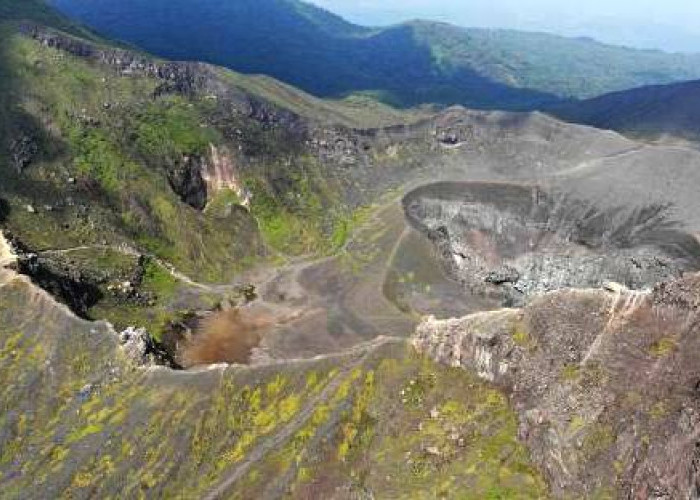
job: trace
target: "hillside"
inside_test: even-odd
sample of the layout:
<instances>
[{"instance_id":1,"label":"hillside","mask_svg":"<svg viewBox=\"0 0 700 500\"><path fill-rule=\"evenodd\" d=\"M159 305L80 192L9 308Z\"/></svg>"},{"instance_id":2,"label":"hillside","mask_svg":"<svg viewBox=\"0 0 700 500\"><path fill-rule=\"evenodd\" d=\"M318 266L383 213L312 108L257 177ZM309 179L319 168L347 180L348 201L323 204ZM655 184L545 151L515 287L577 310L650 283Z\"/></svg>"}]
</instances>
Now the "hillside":
<instances>
[{"instance_id":1,"label":"hillside","mask_svg":"<svg viewBox=\"0 0 700 500\"><path fill-rule=\"evenodd\" d=\"M399 166L398 159L365 154L352 162L382 163L387 168L379 175L348 175L342 161L349 148L359 147L349 127L375 127L418 120L421 113L402 113L362 98L337 102L320 100L268 78L243 76L201 64L176 64L116 48L45 8L43 2L24 2L24 10L11 10L6 0L0 5L11 13L0 26L3 47L0 56L0 128L1 222L19 247L39 260L25 265L84 317L102 314L122 325L130 318L147 316L149 324L158 329L170 316L150 309L163 307L178 284L167 268L173 266L196 282L228 281L244 270L275 255L327 254L343 244L355 210L396 182L391 173ZM75 282L87 283L72 291ZM52 28L68 29L73 35ZM73 36L87 34L90 40Z\"/></svg>"},{"instance_id":2,"label":"hillside","mask_svg":"<svg viewBox=\"0 0 700 500\"><path fill-rule=\"evenodd\" d=\"M267 74L319 96L336 97L358 92L366 92L387 102L403 106L422 103L461 104L474 108L531 109L563 97L587 98L609 92L645 85L700 78L700 55L676 55L604 45L588 39L570 39L545 34L500 30L466 29L439 23L419 21L378 29L358 27L322 10L296 0L241 0L234 2L203 0L53 0L54 4L65 12L113 38L124 40L169 59L207 61L246 73Z\"/></svg>"},{"instance_id":3,"label":"hillside","mask_svg":"<svg viewBox=\"0 0 700 500\"><path fill-rule=\"evenodd\" d=\"M694 140L700 137L700 81L691 81L673 84L643 87L604 95L596 98L554 107L552 112L563 119L647 137L660 137L665 135Z\"/></svg>"}]
</instances>

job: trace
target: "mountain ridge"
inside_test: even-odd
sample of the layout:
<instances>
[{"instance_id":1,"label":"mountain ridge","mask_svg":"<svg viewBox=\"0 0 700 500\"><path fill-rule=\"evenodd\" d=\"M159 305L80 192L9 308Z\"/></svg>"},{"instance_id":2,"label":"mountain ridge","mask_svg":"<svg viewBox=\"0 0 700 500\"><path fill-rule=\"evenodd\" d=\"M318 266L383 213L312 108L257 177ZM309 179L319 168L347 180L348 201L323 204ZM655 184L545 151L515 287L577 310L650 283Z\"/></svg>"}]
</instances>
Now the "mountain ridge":
<instances>
[{"instance_id":1,"label":"mountain ridge","mask_svg":"<svg viewBox=\"0 0 700 500\"><path fill-rule=\"evenodd\" d=\"M423 103L458 104L480 108L531 109L569 97L584 98L641 85L700 77L700 55L667 54L659 51L632 50L579 39L509 30L472 29L419 20L381 28L359 27L316 7L294 0L243 1L222 4L219 0L164 2L137 0L115 3L110 0L54 0L55 5L112 37L128 41L171 59L203 60L248 73L264 73L323 97L337 97L359 92L369 94L394 105L409 106Z\"/></svg>"},{"instance_id":2,"label":"mountain ridge","mask_svg":"<svg viewBox=\"0 0 700 500\"><path fill-rule=\"evenodd\" d=\"M700 79L664 85L648 86L607 94L591 99L552 107L551 113L562 119L583 123L600 128L610 129L647 138L660 138L667 136L696 141L700 138Z\"/></svg>"}]
</instances>

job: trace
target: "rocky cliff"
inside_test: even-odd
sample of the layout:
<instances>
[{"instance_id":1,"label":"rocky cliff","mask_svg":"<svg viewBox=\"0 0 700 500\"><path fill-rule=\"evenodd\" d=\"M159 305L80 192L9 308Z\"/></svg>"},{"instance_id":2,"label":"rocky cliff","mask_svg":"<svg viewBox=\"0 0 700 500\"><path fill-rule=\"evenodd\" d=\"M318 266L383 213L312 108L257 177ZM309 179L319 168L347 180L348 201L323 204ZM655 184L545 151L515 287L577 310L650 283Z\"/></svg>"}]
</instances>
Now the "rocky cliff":
<instances>
[{"instance_id":1,"label":"rocky cliff","mask_svg":"<svg viewBox=\"0 0 700 500\"><path fill-rule=\"evenodd\" d=\"M417 349L439 362L471 371L505 390L519 417L519 435L545 474L555 496L668 499L699 498L700 482L698 447L700 440L700 406L697 395L700 370L694 359L698 352L700 275L693 275L660 285L647 293L623 289L552 292L536 299L522 310L500 310L442 322L431 318L421 324L413 341Z\"/></svg>"}]
</instances>

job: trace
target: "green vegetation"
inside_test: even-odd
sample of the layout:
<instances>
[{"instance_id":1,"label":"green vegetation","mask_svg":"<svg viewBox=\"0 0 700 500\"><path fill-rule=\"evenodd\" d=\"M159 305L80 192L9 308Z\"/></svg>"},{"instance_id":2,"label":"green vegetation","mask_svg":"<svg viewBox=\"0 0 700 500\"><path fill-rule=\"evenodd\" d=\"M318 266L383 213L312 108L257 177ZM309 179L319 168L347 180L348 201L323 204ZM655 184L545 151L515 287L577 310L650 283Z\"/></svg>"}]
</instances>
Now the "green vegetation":
<instances>
[{"instance_id":1,"label":"green vegetation","mask_svg":"<svg viewBox=\"0 0 700 500\"><path fill-rule=\"evenodd\" d=\"M512 327L512 338L514 343L521 348L529 350L533 350L537 348L537 340L531 336L530 332L527 329L526 323L520 320L515 322Z\"/></svg>"},{"instance_id":2,"label":"green vegetation","mask_svg":"<svg viewBox=\"0 0 700 500\"><path fill-rule=\"evenodd\" d=\"M578 364L566 364L562 370L561 376L564 381L573 382L577 381L581 375L581 366Z\"/></svg>"},{"instance_id":3,"label":"green vegetation","mask_svg":"<svg viewBox=\"0 0 700 500\"><path fill-rule=\"evenodd\" d=\"M252 194L251 211L258 221L266 242L275 249L291 255L298 255L316 252L319 244L323 245L324 236L322 232L321 226L324 215L322 206L318 197L314 195L309 196L308 183L306 179L295 184L302 192L298 192L293 188L288 191L288 196L283 199L273 192L262 180L252 179L245 184ZM304 206L296 207L302 209L298 212L291 211L298 199L303 201Z\"/></svg>"},{"instance_id":4,"label":"green vegetation","mask_svg":"<svg viewBox=\"0 0 700 500\"><path fill-rule=\"evenodd\" d=\"M517 421L503 395L461 370L439 367L424 360L416 359L412 373L406 373L397 393L387 393L380 389L379 399L386 401L374 415L386 415L393 403L400 406L399 416L393 424L382 423L382 437L375 437L373 444L371 480L373 485L393 498L541 498L545 496L545 485L530 466L526 451L516 438ZM386 384L405 369L385 360L375 376L375 380L382 380Z\"/></svg>"},{"instance_id":5,"label":"green vegetation","mask_svg":"<svg viewBox=\"0 0 700 500\"><path fill-rule=\"evenodd\" d=\"M403 123L426 115L424 111L399 112L360 95L339 101L324 101L265 77L248 77L217 69L209 75L222 85L230 84L234 104L244 106L248 98L273 116L268 120L230 111L229 103L210 95L159 91L162 81L132 68L124 73L97 57L81 56L41 43L18 31L14 22L1 23L0 72L0 192L1 226L68 277L77 277L95 289L97 304L91 304L85 314L92 319L106 319L117 327L142 326L157 338L170 323L192 308L207 308L225 299L213 293L188 294L187 279L177 280L160 263L199 283L225 283L262 260L302 255L328 255L341 249L369 211L355 208L360 203L372 203L374 195L366 196L360 184L347 185L342 173L330 169L299 140L294 123L285 125L287 109L323 124L339 122L354 127ZM251 191L251 206L245 209L234 190L205 194L196 170L212 161L213 148L235 168L235 176ZM30 0L19 14L69 32L77 38L64 39L76 52L115 48L73 26L38 2ZM37 152L23 171L18 172L6 147L17 140L29 140ZM139 254L151 257L143 281L130 288L137 272ZM198 204L189 205L188 189L198 189Z\"/></svg>"},{"instance_id":6,"label":"green vegetation","mask_svg":"<svg viewBox=\"0 0 700 500\"><path fill-rule=\"evenodd\" d=\"M174 96L166 98L156 103L150 103L134 117L134 123L127 127L135 132L137 137L136 144L140 152L144 157L159 160L172 159L182 155L205 155L210 144L216 144L221 140L218 133L210 128L199 126L202 118L195 106L186 102L183 98Z\"/></svg>"},{"instance_id":7,"label":"green vegetation","mask_svg":"<svg viewBox=\"0 0 700 500\"><path fill-rule=\"evenodd\" d=\"M205 210L208 215L224 218L230 214L232 207L237 206L241 206L241 201L236 192L230 189L224 189L216 194L207 205Z\"/></svg>"},{"instance_id":8,"label":"green vegetation","mask_svg":"<svg viewBox=\"0 0 700 500\"><path fill-rule=\"evenodd\" d=\"M140 77L114 77L110 70L39 44L20 36L12 35L4 46L5 62L0 64L9 74L3 80L10 88L3 108L9 121L16 123L21 114L36 122L45 122L61 134L62 146L55 154L34 165L21 178L1 160L0 169L9 180L0 189L13 207L35 202L31 199L41 193L36 189L26 189L33 184L44 188L43 204L61 205L69 196L74 202L64 209L29 214L24 210L12 210L6 225L29 246L36 249L89 245L129 243L168 261L183 271L205 281L225 279L249 264L260 248L254 222L245 211L235 211L225 217L202 214L181 202L168 183L166 166L178 164L184 155L206 153L208 145L219 140L220 135L214 128L202 127L204 107L177 97L164 97L153 101L151 94L156 84L152 79ZM47 140L46 149L61 142ZM77 181L71 185L67 180L72 177Z\"/></svg>"},{"instance_id":9,"label":"green vegetation","mask_svg":"<svg viewBox=\"0 0 700 500\"><path fill-rule=\"evenodd\" d=\"M503 394L465 371L437 366L401 344L388 344L364 355L354 352L332 358L254 367L222 367L185 373L137 368L124 356L112 327L76 319L22 281L0 287L0 406L11 410L0 415L0 471L5 479L2 493L15 498L30 490L41 496L99 496L200 498L238 470L243 471L234 492L242 498L291 497L308 498L316 488L333 492L346 487L380 492L390 498L544 498L546 486L517 437L517 417ZM15 33L3 38L0 63L0 130L3 142L30 137L40 152L26 171L18 172L2 148L0 197L9 201L2 223L26 245L95 285L104 296L88 312L91 318L106 318L116 326L145 325L156 338L170 320L180 317L182 304L221 298L197 289L197 299L189 298L188 280L169 270L170 265L198 282L226 281L265 256L263 241L284 255L326 254L340 250L373 209L356 209L344 185L282 127L223 112L202 96L156 95L157 80L137 72L126 76L93 60L73 56ZM186 204L172 184L172 176L188 166L185 156L204 161L212 145L230 149L252 199L249 213L232 190L211 195L206 211ZM262 91L307 113L357 106L343 118L347 123L371 120L372 107L361 102L321 103L272 84ZM350 268L376 259L386 245L376 243L386 227L366 229L357 249L347 251ZM538 346L531 332L516 324L512 341L529 350ZM610 443L606 427L592 433L597 442ZM378 123L399 116L379 106ZM303 18L316 24L315 10L306 10ZM374 35L348 28L357 37ZM139 282L136 298L130 281Z\"/></svg>"},{"instance_id":10,"label":"green vegetation","mask_svg":"<svg viewBox=\"0 0 700 500\"><path fill-rule=\"evenodd\" d=\"M590 426L583 441L581 452L585 460L591 460L601 453L607 452L614 443L616 439L616 435L612 427L609 425L598 422Z\"/></svg>"},{"instance_id":11,"label":"green vegetation","mask_svg":"<svg viewBox=\"0 0 700 500\"><path fill-rule=\"evenodd\" d=\"M677 346L677 342L675 338L671 337L665 337L654 343L650 346L649 351L653 357L660 358L668 356L676 350Z\"/></svg>"},{"instance_id":12,"label":"green vegetation","mask_svg":"<svg viewBox=\"0 0 700 500\"><path fill-rule=\"evenodd\" d=\"M179 281L160 265L152 260L148 260L145 266L143 285L144 290L152 292L159 297L171 297L174 293L179 285Z\"/></svg>"},{"instance_id":13,"label":"green vegetation","mask_svg":"<svg viewBox=\"0 0 700 500\"><path fill-rule=\"evenodd\" d=\"M639 86L700 78L699 56L648 51L606 45L587 39L505 30L467 29L436 22L418 21L382 28L371 29L353 25L323 10L296 0L240 0L223 4L217 0L144 0L127 2L114 16L114 3L110 0L93 0L88 5L78 0L56 0L56 4L67 12L115 39L125 39L159 55L174 59L203 60L251 74L267 74L319 96L341 98L350 95L360 95L396 105L407 106L423 103L462 104L472 107L530 109L568 97L584 98ZM211 30L211 19L223 20L215 30ZM152 23L137 23L136 19L150 19ZM182 15L165 16L171 9ZM279 85L274 93L286 92ZM160 27L155 31L150 28L152 24ZM229 43L221 45L222 36Z\"/></svg>"},{"instance_id":14,"label":"green vegetation","mask_svg":"<svg viewBox=\"0 0 700 500\"><path fill-rule=\"evenodd\" d=\"M324 178L314 160L302 157L297 163L289 166L285 186L279 189L259 178L249 178L245 185L252 194L250 210L257 220L266 242L275 249L289 255L315 254L320 255L331 253L341 247L345 242L354 217L345 215L345 211L338 202L339 195L328 179Z\"/></svg>"},{"instance_id":15,"label":"green vegetation","mask_svg":"<svg viewBox=\"0 0 700 500\"><path fill-rule=\"evenodd\" d=\"M310 491L321 486L331 489L351 484L396 498L424 498L442 495L459 498L511 497L517 490L521 498L545 498L544 483L531 467L527 454L516 438L516 419L503 395L462 370L444 368L418 356L403 344L382 348L363 358L353 356L252 369L233 368L185 374L164 371L135 371L124 363L104 326L68 318L57 328L32 312L14 309L14 303L27 298L19 287L0 289L0 382L4 383L3 405L24 401L33 408L20 416L10 413L0 457L0 470L7 471L20 462L25 473L10 476L2 492L12 495L31 484L33 491L78 496L87 490L106 495L115 490L122 496L202 497L250 459L253 464L230 492L242 498L264 498L280 488L294 498L309 498ZM32 382L36 367L46 367L48 359L53 367L50 387L36 387ZM5 329L9 321L21 323L23 332Z\"/></svg>"},{"instance_id":16,"label":"green vegetation","mask_svg":"<svg viewBox=\"0 0 700 500\"><path fill-rule=\"evenodd\" d=\"M659 401L652 406L649 412L650 417L654 420L658 420L662 419L666 417L670 414L668 403L663 401Z\"/></svg>"},{"instance_id":17,"label":"green vegetation","mask_svg":"<svg viewBox=\"0 0 700 500\"><path fill-rule=\"evenodd\" d=\"M337 222L331 238L332 247L337 250L343 247L348 241L356 229L366 223L369 218L376 209L376 206L365 206L357 209L349 216L345 217L340 217Z\"/></svg>"}]
</instances>

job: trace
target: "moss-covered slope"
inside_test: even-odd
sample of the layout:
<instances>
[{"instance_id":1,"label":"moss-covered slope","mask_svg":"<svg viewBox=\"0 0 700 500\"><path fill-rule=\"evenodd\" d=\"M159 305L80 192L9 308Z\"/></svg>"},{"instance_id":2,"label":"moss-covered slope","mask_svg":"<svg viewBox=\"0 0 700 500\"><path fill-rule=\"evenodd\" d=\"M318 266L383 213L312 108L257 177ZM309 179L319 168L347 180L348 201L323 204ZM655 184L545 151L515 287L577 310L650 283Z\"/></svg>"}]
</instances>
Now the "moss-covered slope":
<instances>
[{"instance_id":1,"label":"moss-covered slope","mask_svg":"<svg viewBox=\"0 0 700 500\"><path fill-rule=\"evenodd\" d=\"M220 367L190 373L137 366L110 326L79 320L26 280L4 270L0 276L0 378L2 382L0 440L1 498L85 498L117 496L124 498L162 497L167 498L353 498L373 492L377 498L543 498L545 485L531 466L526 452L516 438L516 420L504 396L465 372L443 368L413 354L405 343L385 338L324 359L290 362L260 368Z\"/></svg>"}]
</instances>

